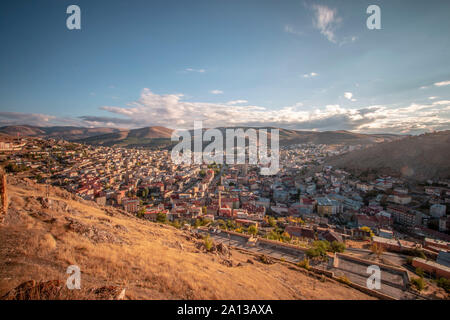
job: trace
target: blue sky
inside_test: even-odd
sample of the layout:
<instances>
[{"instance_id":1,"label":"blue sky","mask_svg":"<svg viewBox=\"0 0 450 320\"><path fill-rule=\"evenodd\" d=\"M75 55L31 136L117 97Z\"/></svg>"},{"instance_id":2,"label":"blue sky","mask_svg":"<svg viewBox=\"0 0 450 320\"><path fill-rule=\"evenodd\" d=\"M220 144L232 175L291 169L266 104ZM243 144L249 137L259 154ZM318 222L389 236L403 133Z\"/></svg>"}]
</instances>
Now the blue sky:
<instances>
[{"instance_id":1,"label":"blue sky","mask_svg":"<svg viewBox=\"0 0 450 320\"><path fill-rule=\"evenodd\" d=\"M349 130L363 132L419 133L424 131L450 129L450 1L377 1L373 0L295 1L234 0L180 1L59 1L0 1L0 125L18 124L135 127L159 125L175 128L192 127L194 120L203 120L205 126L269 125L302 130ZM66 26L66 8L73 3L81 8L81 30L68 30ZM366 27L367 7L376 3L381 9L381 30L370 30Z\"/></svg>"}]
</instances>

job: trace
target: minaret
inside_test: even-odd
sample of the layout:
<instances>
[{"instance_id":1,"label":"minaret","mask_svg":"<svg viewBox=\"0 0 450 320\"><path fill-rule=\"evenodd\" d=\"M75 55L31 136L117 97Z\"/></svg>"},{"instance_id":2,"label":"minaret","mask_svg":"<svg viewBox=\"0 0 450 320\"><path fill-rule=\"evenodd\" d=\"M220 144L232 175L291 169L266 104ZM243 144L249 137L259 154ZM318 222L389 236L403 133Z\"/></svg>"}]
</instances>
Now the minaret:
<instances>
[{"instance_id":1,"label":"minaret","mask_svg":"<svg viewBox=\"0 0 450 320\"><path fill-rule=\"evenodd\" d=\"M221 191L219 191L219 198L218 202L219 210L221 209Z\"/></svg>"}]
</instances>

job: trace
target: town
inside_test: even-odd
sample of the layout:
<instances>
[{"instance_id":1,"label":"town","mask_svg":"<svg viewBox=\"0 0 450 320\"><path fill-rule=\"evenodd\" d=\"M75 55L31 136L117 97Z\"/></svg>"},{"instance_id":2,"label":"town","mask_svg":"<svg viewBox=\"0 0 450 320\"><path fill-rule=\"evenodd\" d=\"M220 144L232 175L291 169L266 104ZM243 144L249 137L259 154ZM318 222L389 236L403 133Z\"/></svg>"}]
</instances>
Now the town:
<instances>
[{"instance_id":1,"label":"town","mask_svg":"<svg viewBox=\"0 0 450 320\"><path fill-rule=\"evenodd\" d=\"M299 144L280 147L280 170L275 176L260 175L257 165L184 164L176 165L171 161L169 149L155 149L90 146L61 140L32 138L27 137L1 143L1 161L6 170L14 174L34 179L39 183L62 187L82 199L95 201L99 206L114 206L140 218L185 229L199 228L210 237L221 240L220 229L240 241L239 235L246 236L249 242L259 239L266 239L303 248L307 254L300 262L305 266L325 267L328 263L322 259L331 253L345 252L360 258L386 256L381 261L394 267L406 266L418 291L423 289L423 279L433 280L448 291L450 274L450 217L448 210L450 199L450 180L443 180L414 183L398 177L381 175L369 170L356 175L324 164L326 157L354 150L359 146Z\"/></svg>"}]
</instances>

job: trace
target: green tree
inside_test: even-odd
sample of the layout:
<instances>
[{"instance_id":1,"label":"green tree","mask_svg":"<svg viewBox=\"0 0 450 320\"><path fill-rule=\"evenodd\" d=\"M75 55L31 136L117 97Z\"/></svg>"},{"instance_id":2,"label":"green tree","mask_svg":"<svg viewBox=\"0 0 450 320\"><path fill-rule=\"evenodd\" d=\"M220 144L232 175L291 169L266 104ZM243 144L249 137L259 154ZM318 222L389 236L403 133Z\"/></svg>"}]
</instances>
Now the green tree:
<instances>
[{"instance_id":1,"label":"green tree","mask_svg":"<svg viewBox=\"0 0 450 320\"><path fill-rule=\"evenodd\" d=\"M143 218L146 211L145 207L142 207L137 213L137 217L142 218Z\"/></svg>"},{"instance_id":2,"label":"green tree","mask_svg":"<svg viewBox=\"0 0 450 320\"><path fill-rule=\"evenodd\" d=\"M442 277L437 280L437 285L442 288L448 293L450 293L450 279L449 279Z\"/></svg>"},{"instance_id":3,"label":"green tree","mask_svg":"<svg viewBox=\"0 0 450 320\"><path fill-rule=\"evenodd\" d=\"M331 252L337 252L341 253L345 251L346 247L344 243L336 241L333 241L331 244Z\"/></svg>"},{"instance_id":4,"label":"green tree","mask_svg":"<svg viewBox=\"0 0 450 320\"><path fill-rule=\"evenodd\" d=\"M411 284L416 287L417 290L422 291L425 287L425 280L423 278L419 277L420 278L412 278L411 280Z\"/></svg>"},{"instance_id":5,"label":"green tree","mask_svg":"<svg viewBox=\"0 0 450 320\"><path fill-rule=\"evenodd\" d=\"M249 225L248 232L248 233L252 235L256 235L258 233L258 229L255 225L251 225L250 227Z\"/></svg>"},{"instance_id":6,"label":"green tree","mask_svg":"<svg viewBox=\"0 0 450 320\"><path fill-rule=\"evenodd\" d=\"M167 218L166 214L162 212L158 212L157 216L156 221L161 223L165 223L167 222Z\"/></svg>"},{"instance_id":7,"label":"green tree","mask_svg":"<svg viewBox=\"0 0 450 320\"><path fill-rule=\"evenodd\" d=\"M276 226L277 228L277 222L275 218L270 216L268 218L268 223L270 226L275 228Z\"/></svg>"}]
</instances>

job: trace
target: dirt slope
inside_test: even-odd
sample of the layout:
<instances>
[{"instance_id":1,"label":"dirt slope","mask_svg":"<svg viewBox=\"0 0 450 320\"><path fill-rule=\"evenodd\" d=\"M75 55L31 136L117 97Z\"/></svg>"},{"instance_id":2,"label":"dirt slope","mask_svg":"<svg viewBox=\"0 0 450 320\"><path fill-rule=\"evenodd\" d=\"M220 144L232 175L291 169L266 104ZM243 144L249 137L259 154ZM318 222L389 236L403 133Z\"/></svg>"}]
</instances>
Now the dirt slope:
<instances>
[{"instance_id":1,"label":"dirt slope","mask_svg":"<svg viewBox=\"0 0 450 320\"><path fill-rule=\"evenodd\" d=\"M28 180L21 180L8 176L9 207L4 223L0 228L0 297L26 280L41 281L60 280L65 282L68 276L65 271L70 264L80 266L82 287L116 286L127 289L125 299L370 299L372 298L356 290L334 281L317 279L298 267L282 262L267 265L257 261L256 257L231 249L232 266L226 265L227 256L205 252L201 246L203 242L197 239L189 232L131 217L118 210L99 207L94 203L76 199L66 191L51 187L49 202L45 198L45 186L38 185Z\"/></svg>"}]
</instances>

